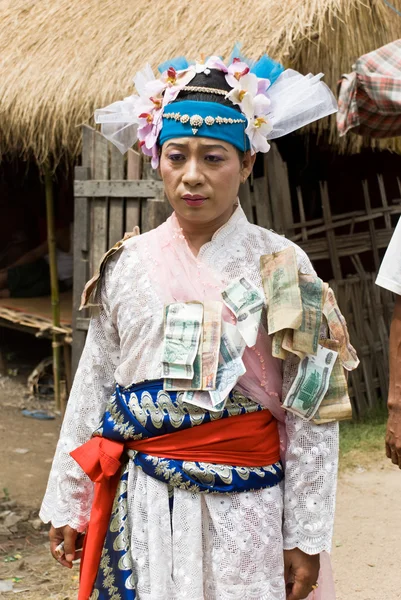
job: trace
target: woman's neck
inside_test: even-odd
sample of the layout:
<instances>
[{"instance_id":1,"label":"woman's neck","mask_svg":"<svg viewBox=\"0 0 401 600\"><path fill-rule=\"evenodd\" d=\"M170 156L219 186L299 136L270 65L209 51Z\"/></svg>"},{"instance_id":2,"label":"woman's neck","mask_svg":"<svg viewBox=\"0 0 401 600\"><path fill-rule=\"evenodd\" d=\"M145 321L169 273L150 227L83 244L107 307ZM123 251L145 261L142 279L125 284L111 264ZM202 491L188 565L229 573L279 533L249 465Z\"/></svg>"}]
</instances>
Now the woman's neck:
<instances>
[{"instance_id":1,"label":"woman's neck","mask_svg":"<svg viewBox=\"0 0 401 600\"><path fill-rule=\"evenodd\" d=\"M211 241L213 236L221 227L227 223L236 209L236 205L233 206L229 208L231 209L212 221L204 223L198 223L184 219L183 219L176 213L177 219L190 249L195 256L197 256L202 246Z\"/></svg>"}]
</instances>

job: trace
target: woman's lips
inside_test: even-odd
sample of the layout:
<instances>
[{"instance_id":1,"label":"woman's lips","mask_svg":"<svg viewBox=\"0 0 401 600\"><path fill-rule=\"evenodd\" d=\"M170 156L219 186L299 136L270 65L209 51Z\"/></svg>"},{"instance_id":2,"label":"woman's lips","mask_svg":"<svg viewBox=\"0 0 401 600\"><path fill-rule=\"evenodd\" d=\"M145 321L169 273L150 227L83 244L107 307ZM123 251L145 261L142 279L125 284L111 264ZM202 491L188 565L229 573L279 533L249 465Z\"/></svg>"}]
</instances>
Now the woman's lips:
<instances>
[{"instance_id":1,"label":"woman's lips","mask_svg":"<svg viewBox=\"0 0 401 600\"><path fill-rule=\"evenodd\" d=\"M185 201L188 206L195 207L200 206L206 201L206 197L201 196L197 195L187 195L183 196L183 198L184 202Z\"/></svg>"}]
</instances>

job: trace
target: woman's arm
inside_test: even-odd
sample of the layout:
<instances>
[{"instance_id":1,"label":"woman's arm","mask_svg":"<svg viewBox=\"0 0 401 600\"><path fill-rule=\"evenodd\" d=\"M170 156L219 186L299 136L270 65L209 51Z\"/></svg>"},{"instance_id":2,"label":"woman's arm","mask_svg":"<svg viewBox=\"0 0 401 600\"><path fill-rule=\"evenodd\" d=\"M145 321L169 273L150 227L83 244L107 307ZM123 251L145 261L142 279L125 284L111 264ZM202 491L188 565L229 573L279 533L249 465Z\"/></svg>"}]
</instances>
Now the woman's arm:
<instances>
[{"instance_id":1,"label":"woman's arm","mask_svg":"<svg viewBox=\"0 0 401 600\"><path fill-rule=\"evenodd\" d=\"M332 539L334 519L338 461L338 423L332 423L320 425L304 421L295 415L287 414L286 427L288 440L286 456L284 505L284 549L298 548L307 554L312 555L325 551L330 552Z\"/></svg>"},{"instance_id":2,"label":"woman's arm","mask_svg":"<svg viewBox=\"0 0 401 600\"><path fill-rule=\"evenodd\" d=\"M387 424L386 439L386 456L391 459L394 464L397 464L401 470L401 295L396 295L395 306L390 331L389 357L390 377L389 386L388 405L389 415Z\"/></svg>"},{"instance_id":3,"label":"woman's arm","mask_svg":"<svg viewBox=\"0 0 401 600\"><path fill-rule=\"evenodd\" d=\"M289 600L298 600L307 596L318 579L320 562L319 555L322 551L330 552L333 531L338 462L338 423L316 425L310 422L306 422L291 413L287 413L286 421L287 443L285 473L283 538L284 536L284 556L286 583L290 582L287 588ZM283 398L288 391L298 368L298 360L295 356L286 360L284 365Z\"/></svg>"},{"instance_id":4,"label":"woman's arm","mask_svg":"<svg viewBox=\"0 0 401 600\"><path fill-rule=\"evenodd\" d=\"M32 263L44 257L48 252L48 242L46 241L34 248L23 255L12 264L7 267L12 268L14 267Z\"/></svg>"},{"instance_id":5,"label":"woman's arm","mask_svg":"<svg viewBox=\"0 0 401 600\"><path fill-rule=\"evenodd\" d=\"M286 421L287 443L285 472L284 505L284 520L283 529L286 582L294 580L294 584L289 586L288 595L289 600L297 600L305 597L311 590L311 586L316 583L319 570L319 554L323 551L330 552L333 532L337 481L339 438L338 423L321 424L317 425L311 422L307 422L287 412ZM293 355L284 361L282 401L286 396L298 371L299 359ZM315 273L307 255L301 249L297 248L299 270L304 273ZM320 332L320 337L328 337L325 325Z\"/></svg>"},{"instance_id":6,"label":"woman's arm","mask_svg":"<svg viewBox=\"0 0 401 600\"><path fill-rule=\"evenodd\" d=\"M80 532L86 528L90 514L93 490L93 484L87 476L68 453L89 440L94 430L99 426L106 403L113 390L114 384L114 373L118 363L120 350L119 337L110 315L104 281L101 296L102 304L96 316L92 317L85 346L74 381L67 407L46 491L40 513L41 519L45 522L51 521L52 525L57 528L67 525Z\"/></svg>"}]
</instances>

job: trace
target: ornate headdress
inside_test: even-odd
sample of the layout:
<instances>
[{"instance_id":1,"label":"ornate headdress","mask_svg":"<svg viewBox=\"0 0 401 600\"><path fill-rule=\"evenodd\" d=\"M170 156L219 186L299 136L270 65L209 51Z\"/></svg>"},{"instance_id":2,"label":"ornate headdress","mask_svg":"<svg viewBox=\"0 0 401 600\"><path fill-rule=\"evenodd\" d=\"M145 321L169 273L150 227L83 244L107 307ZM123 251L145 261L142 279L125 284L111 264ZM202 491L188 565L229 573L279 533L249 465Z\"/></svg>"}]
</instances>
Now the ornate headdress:
<instances>
[{"instance_id":1,"label":"ornate headdress","mask_svg":"<svg viewBox=\"0 0 401 600\"><path fill-rule=\"evenodd\" d=\"M95 111L95 121L101 124L102 133L124 153L138 141L143 153L151 157L153 169L158 166L159 158L158 146L172 138L196 135L225 140L243 151L266 152L270 149L268 140L283 136L318 119L337 111L337 103L330 89L321 81L322 74L304 76L291 69L285 69L266 55L253 64L248 59L233 57L227 66L218 56L212 56L202 63L189 64L184 58L175 59L160 66L161 77L156 78L149 64L134 77L137 94ZM194 78L201 73L207 78L213 70L220 71L225 79L229 91L217 87L190 85ZM221 98L223 102L183 99L177 98L181 92L189 93L199 93Z\"/></svg>"}]
</instances>

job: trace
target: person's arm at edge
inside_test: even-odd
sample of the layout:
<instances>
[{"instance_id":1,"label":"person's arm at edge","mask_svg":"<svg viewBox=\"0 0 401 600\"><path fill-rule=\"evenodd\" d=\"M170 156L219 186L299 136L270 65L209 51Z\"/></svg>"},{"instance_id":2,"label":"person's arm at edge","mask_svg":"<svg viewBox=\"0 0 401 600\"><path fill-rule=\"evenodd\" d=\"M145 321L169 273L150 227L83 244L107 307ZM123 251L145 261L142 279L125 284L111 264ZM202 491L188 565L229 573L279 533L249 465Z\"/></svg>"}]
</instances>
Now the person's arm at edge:
<instances>
[{"instance_id":1,"label":"person's arm at edge","mask_svg":"<svg viewBox=\"0 0 401 600\"><path fill-rule=\"evenodd\" d=\"M385 444L387 457L391 459L393 463L398 465L401 470L401 295L396 295L395 306L390 329L389 352L389 369L390 373L389 382L388 409L389 413L387 425Z\"/></svg>"},{"instance_id":2,"label":"person's arm at edge","mask_svg":"<svg viewBox=\"0 0 401 600\"><path fill-rule=\"evenodd\" d=\"M44 257L48 252L48 241L43 242L43 243L27 252L14 262L6 268L12 268L23 265L30 264Z\"/></svg>"}]
</instances>

